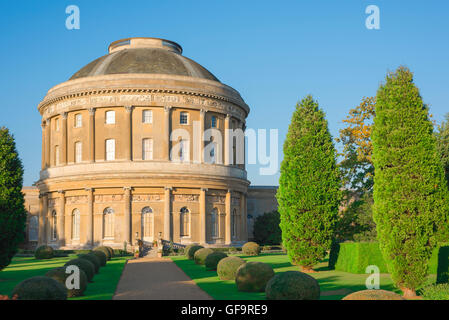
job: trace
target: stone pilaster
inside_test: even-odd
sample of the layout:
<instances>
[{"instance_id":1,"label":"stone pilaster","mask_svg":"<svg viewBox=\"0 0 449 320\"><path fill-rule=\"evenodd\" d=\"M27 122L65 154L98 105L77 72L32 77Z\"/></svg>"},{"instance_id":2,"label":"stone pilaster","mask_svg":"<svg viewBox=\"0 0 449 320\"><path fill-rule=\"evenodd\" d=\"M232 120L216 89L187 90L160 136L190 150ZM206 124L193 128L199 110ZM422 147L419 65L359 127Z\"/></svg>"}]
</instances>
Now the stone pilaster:
<instances>
[{"instance_id":1,"label":"stone pilaster","mask_svg":"<svg viewBox=\"0 0 449 320\"><path fill-rule=\"evenodd\" d=\"M226 194L225 207L225 244L227 245L231 244L232 241L231 236L231 197L232 193L229 189Z\"/></svg>"},{"instance_id":2,"label":"stone pilaster","mask_svg":"<svg viewBox=\"0 0 449 320\"><path fill-rule=\"evenodd\" d=\"M60 205L58 220L58 237L60 247L65 245L65 191L61 190L58 191L58 192L60 196L59 201L59 207Z\"/></svg>"},{"instance_id":3,"label":"stone pilaster","mask_svg":"<svg viewBox=\"0 0 449 320\"><path fill-rule=\"evenodd\" d=\"M242 241L247 241L248 237L247 226L247 221L246 202L246 194L244 193L241 194L240 203L240 208L241 212L240 217L241 218L240 225L241 232L240 239Z\"/></svg>"},{"instance_id":4,"label":"stone pilaster","mask_svg":"<svg viewBox=\"0 0 449 320\"><path fill-rule=\"evenodd\" d=\"M206 195L207 189L205 188L201 188L200 193L199 201L200 201L199 205L200 205L200 244L205 244L206 242Z\"/></svg>"},{"instance_id":5,"label":"stone pilaster","mask_svg":"<svg viewBox=\"0 0 449 320\"><path fill-rule=\"evenodd\" d=\"M125 116L125 124L124 137L125 135L124 152L125 160L129 160L128 161L132 160L132 114L133 106L125 106L125 111L126 109Z\"/></svg>"},{"instance_id":6,"label":"stone pilaster","mask_svg":"<svg viewBox=\"0 0 449 320\"><path fill-rule=\"evenodd\" d=\"M171 147L170 138L170 128L171 110L172 106L165 106L164 109L164 130L163 143L164 147L163 156L163 160L169 161L170 159L170 145Z\"/></svg>"},{"instance_id":7,"label":"stone pilaster","mask_svg":"<svg viewBox=\"0 0 449 320\"><path fill-rule=\"evenodd\" d=\"M204 141L205 121L205 117L206 111L205 109L201 109L200 112L200 134L199 148L198 153L199 151L199 161L200 163L204 163Z\"/></svg>"},{"instance_id":8,"label":"stone pilaster","mask_svg":"<svg viewBox=\"0 0 449 320\"><path fill-rule=\"evenodd\" d=\"M94 202L93 193L93 188L86 188L87 194L88 209L87 224L87 237L86 241L88 246L93 246L94 236L94 230L93 209L94 205L93 200Z\"/></svg>"},{"instance_id":9,"label":"stone pilaster","mask_svg":"<svg viewBox=\"0 0 449 320\"><path fill-rule=\"evenodd\" d=\"M166 240L170 241L172 240L171 231L171 193L172 188L170 187L165 187L164 202L164 228L163 239Z\"/></svg>"},{"instance_id":10,"label":"stone pilaster","mask_svg":"<svg viewBox=\"0 0 449 320\"><path fill-rule=\"evenodd\" d=\"M47 193L43 193L39 195L40 201L39 222L39 234L38 232L39 245L47 244L45 243L47 242L46 235L46 221L48 210L48 197Z\"/></svg>"},{"instance_id":11,"label":"stone pilaster","mask_svg":"<svg viewBox=\"0 0 449 320\"><path fill-rule=\"evenodd\" d=\"M46 140L45 144L46 150L46 167L50 167L51 165L51 123L50 119L47 119L46 122Z\"/></svg>"},{"instance_id":12,"label":"stone pilaster","mask_svg":"<svg viewBox=\"0 0 449 320\"><path fill-rule=\"evenodd\" d=\"M65 112L61 114L62 120L62 130L61 157L60 161L61 161L60 165L66 165L67 163L67 112Z\"/></svg>"},{"instance_id":13,"label":"stone pilaster","mask_svg":"<svg viewBox=\"0 0 449 320\"><path fill-rule=\"evenodd\" d=\"M131 214L131 187L124 187L124 241L125 241L130 245L132 245Z\"/></svg>"},{"instance_id":14,"label":"stone pilaster","mask_svg":"<svg viewBox=\"0 0 449 320\"><path fill-rule=\"evenodd\" d=\"M225 119L225 123L224 144L224 165L230 165L231 160L230 155L232 150L230 148L230 136L229 132L230 126L230 121L231 117L230 114L227 114Z\"/></svg>"},{"instance_id":15,"label":"stone pilaster","mask_svg":"<svg viewBox=\"0 0 449 320\"><path fill-rule=\"evenodd\" d=\"M88 157L88 161L92 163L95 162L95 113L96 109L94 108L90 108L89 111L88 131L89 151Z\"/></svg>"},{"instance_id":16,"label":"stone pilaster","mask_svg":"<svg viewBox=\"0 0 449 320\"><path fill-rule=\"evenodd\" d=\"M43 171L46 167L46 123L45 121L41 123L42 133L42 151L41 164L41 168Z\"/></svg>"}]
</instances>

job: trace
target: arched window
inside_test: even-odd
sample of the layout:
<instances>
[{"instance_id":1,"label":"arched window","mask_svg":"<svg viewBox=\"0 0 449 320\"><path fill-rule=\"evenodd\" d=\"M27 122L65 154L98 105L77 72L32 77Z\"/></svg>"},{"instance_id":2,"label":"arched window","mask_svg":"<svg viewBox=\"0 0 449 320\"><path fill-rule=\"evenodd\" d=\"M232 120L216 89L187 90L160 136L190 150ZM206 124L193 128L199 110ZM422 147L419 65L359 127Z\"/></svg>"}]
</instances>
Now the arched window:
<instances>
[{"instance_id":1,"label":"arched window","mask_svg":"<svg viewBox=\"0 0 449 320\"><path fill-rule=\"evenodd\" d=\"M141 222L142 228L141 233L144 241L152 241L153 235L153 225L154 221L153 212L152 208L151 208L147 206L143 208L141 212L142 214L141 218Z\"/></svg>"},{"instance_id":2,"label":"arched window","mask_svg":"<svg viewBox=\"0 0 449 320\"><path fill-rule=\"evenodd\" d=\"M183 207L180 211L180 233L181 237L188 237L190 234L190 213L187 207Z\"/></svg>"},{"instance_id":3,"label":"arched window","mask_svg":"<svg viewBox=\"0 0 449 320\"><path fill-rule=\"evenodd\" d=\"M75 240L79 240L80 234L80 212L78 209L74 209L72 212L72 239Z\"/></svg>"},{"instance_id":4,"label":"arched window","mask_svg":"<svg viewBox=\"0 0 449 320\"><path fill-rule=\"evenodd\" d=\"M38 216L31 216L29 220L28 235L28 240L31 241L38 241Z\"/></svg>"},{"instance_id":5,"label":"arched window","mask_svg":"<svg viewBox=\"0 0 449 320\"><path fill-rule=\"evenodd\" d=\"M55 210L53 210L51 216L51 240L57 240L57 214Z\"/></svg>"},{"instance_id":6,"label":"arched window","mask_svg":"<svg viewBox=\"0 0 449 320\"><path fill-rule=\"evenodd\" d=\"M103 210L103 235L105 239L113 239L114 237L114 210L109 207Z\"/></svg>"},{"instance_id":7,"label":"arched window","mask_svg":"<svg viewBox=\"0 0 449 320\"><path fill-rule=\"evenodd\" d=\"M231 236L232 238L236 238L237 232L237 223L236 225L237 217L237 210L234 208L231 215Z\"/></svg>"},{"instance_id":8,"label":"arched window","mask_svg":"<svg viewBox=\"0 0 449 320\"><path fill-rule=\"evenodd\" d=\"M77 128L81 128L82 126L82 115L80 114L76 114L75 116L75 120L74 127Z\"/></svg>"},{"instance_id":9,"label":"arched window","mask_svg":"<svg viewBox=\"0 0 449 320\"><path fill-rule=\"evenodd\" d=\"M211 234L212 238L217 238L219 234L219 221L218 212L217 208L214 208L211 213Z\"/></svg>"}]
</instances>

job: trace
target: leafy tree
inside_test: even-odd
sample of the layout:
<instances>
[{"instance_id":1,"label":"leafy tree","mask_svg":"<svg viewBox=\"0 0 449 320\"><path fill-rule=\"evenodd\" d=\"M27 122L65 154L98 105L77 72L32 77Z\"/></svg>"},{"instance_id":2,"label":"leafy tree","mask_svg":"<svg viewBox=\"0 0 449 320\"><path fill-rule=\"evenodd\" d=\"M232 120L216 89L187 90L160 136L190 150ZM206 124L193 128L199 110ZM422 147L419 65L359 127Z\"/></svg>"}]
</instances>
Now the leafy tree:
<instances>
[{"instance_id":1,"label":"leafy tree","mask_svg":"<svg viewBox=\"0 0 449 320\"><path fill-rule=\"evenodd\" d=\"M413 75L406 67L400 67L394 72L387 75L385 84L381 85L377 93L374 124L372 133L373 151L373 161L375 169L374 182L374 199L373 214L376 225L381 250L386 261L394 283L404 292L404 296L414 296L416 289L426 281L429 260L437 239L437 229L446 219L448 195L444 173L436 146L432 123L429 118L427 106L423 102L418 89L413 82Z\"/></svg>"},{"instance_id":2,"label":"leafy tree","mask_svg":"<svg viewBox=\"0 0 449 320\"><path fill-rule=\"evenodd\" d=\"M297 104L296 109L293 114L284 145L284 159L281 165L280 185L277 194L280 215L282 235L282 242L287 251L292 263L302 267L303 271L311 272L314 265L324 258L325 252L330 249L341 198L341 180L339 170L336 163L336 153L324 113L319 107L317 102L309 95Z\"/></svg>"},{"instance_id":3,"label":"leafy tree","mask_svg":"<svg viewBox=\"0 0 449 320\"><path fill-rule=\"evenodd\" d=\"M442 163L445 170L445 174L446 180L449 187L449 112L445 116L445 121L439 125L436 133L437 143L437 149L440 155Z\"/></svg>"},{"instance_id":4,"label":"leafy tree","mask_svg":"<svg viewBox=\"0 0 449 320\"><path fill-rule=\"evenodd\" d=\"M25 229L26 215L24 204L24 198L21 191L23 180L23 169L21 161L18 156L14 140L7 128L3 127L0 130L0 270L6 267L10 262L15 253L17 252L18 244L23 241L23 234Z\"/></svg>"},{"instance_id":5,"label":"leafy tree","mask_svg":"<svg viewBox=\"0 0 449 320\"><path fill-rule=\"evenodd\" d=\"M363 99L361 103L355 108L350 110L349 114L343 122L347 124L347 127L340 130L340 137L335 140L343 145L343 151L340 155L344 157L339 164L343 174L344 184L351 189L356 191L362 195L366 192L371 192L373 185L373 180L374 168L372 162L372 147L371 136L372 122L375 115L375 105L376 101L375 97L369 97Z\"/></svg>"},{"instance_id":6,"label":"leafy tree","mask_svg":"<svg viewBox=\"0 0 449 320\"><path fill-rule=\"evenodd\" d=\"M272 211L259 216L255 220L253 228L254 232L254 239L258 244L263 245L277 245L281 243L281 230L279 226L280 222L280 215L278 211Z\"/></svg>"}]
</instances>

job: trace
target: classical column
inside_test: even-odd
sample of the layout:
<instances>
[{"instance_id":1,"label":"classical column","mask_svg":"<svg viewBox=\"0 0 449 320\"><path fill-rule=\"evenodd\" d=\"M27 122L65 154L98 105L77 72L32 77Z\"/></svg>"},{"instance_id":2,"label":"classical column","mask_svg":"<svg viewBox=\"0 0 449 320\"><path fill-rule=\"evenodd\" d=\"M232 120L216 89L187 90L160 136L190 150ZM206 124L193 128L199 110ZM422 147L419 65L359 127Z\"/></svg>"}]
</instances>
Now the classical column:
<instances>
[{"instance_id":1,"label":"classical column","mask_svg":"<svg viewBox=\"0 0 449 320\"><path fill-rule=\"evenodd\" d=\"M205 109L201 109L200 112L200 132L199 151L198 149L199 155L199 161L200 163L204 163L204 141L205 121L205 115L206 111Z\"/></svg>"},{"instance_id":2,"label":"classical column","mask_svg":"<svg viewBox=\"0 0 449 320\"><path fill-rule=\"evenodd\" d=\"M170 187L165 187L164 206L164 232L163 236L164 240L172 241L171 234L171 216L170 212L171 206L171 192L172 188Z\"/></svg>"},{"instance_id":3,"label":"classical column","mask_svg":"<svg viewBox=\"0 0 449 320\"><path fill-rule=\"evenodd\" d=\"M200 200L200 244L205 244L206 242L206 195L207 189L205 188L201 188L199 202Z\"/></svg>"},{"instance_id":4,"label":"classical column","mask_svg":"<svg viewBox=\"0 0 449 320\"><path fill-rule=\"evenodd\" d=\"M228 189L227 194L226 192L225 211L225 244L230 245L232 240L231 237L231 190Z\"/></svg>"},{"instance_id":5,"label":"classical column","mask_svg":"<svg viewBox=\"0 0 449 320\"><path fill-rule=\"evenodd\" d=\"M59 212L58 221L58 237L60 247L65 245L65 191L59 189L58 193L60 194L59 203L60 208Z\"/></svg>"},{"instance_id":6,"label":"classical column","mask_svg":"<svg viewBox=\"0 0 449 320\"><path fill-rule=\"evenodd\" d=\"M93 162L95 162L95 113L96 109L94 108L89 108L89 112L88 131L88 138L89 148L88 161L92 163Z\"/></svg>"},{"instance_id":7,"label":"classical column","mask_svg":"<svg viewBox=\"0 0 449 320\"><path fill-rule=\"evenodd\" d=\"M241 233L240 240L243 241L247 241L248 237L247 226L247 221L246 202L246 195L245 193L241 193L240 204L241 216L241 220L240 224L241 228Z\"/></svg>"},{"instance_id":8,"label":"classical column","mask_svg":"<svg viewBox=\"0 0 449 320\"><path fill-rule=\"evenodd\" d=\"M124 187L124 241L131 245L132 243L132 237L131 232L132 234L131 225L131 187Z\"/></svg>"},{"instance_id":9,"label":"classical column","mask_svg":"<svg viewBox=\"0 0 449 320\"><path fill-rule=\"evenodd\" d=\"M171 106L165 106L164 109L164 128L163 145L164 143L163 158L164 160L169 161L170 159L170 120Z\"/></svg>"},{"instance_id":10,"label":"classical column","mask_svg":"<svg viewBox=\"0 0 449 320\"><path fill-rule=\"evenodd\" d=\"M48 197L47 193L43 193L39 195L40 199L39 223L39 234L38 232L39 245L47 244L46 243L46 220L48 209Z\"/></svg>"},{"instance_id":11,"label":"classical column","mask_svg":"<svg viewBox=\"0 0 449 320\"><path fill-rule=\"evenodd\" d=\"M66 165L67 163L67 112L63 112L61 116L62 116L62 133L61 158L61 165Z\"/></svg>"},{"instance_id":12,"label":"classical column","mask_svg":"<svg viewBox=\"0 0 449 320\"><path fill-rule=\"evenodd\" d=\"M230 165L230 154L232 150L231 151L230 144L230 135L229 137L230 121L231 117L228 113L226 116L225 123L224 146L224 165Z\"/></svg>"},{"instance_id":13,"label":"classical column","mask_svg":"<svg viewBox=\"0 0 449 320\"><path fill-rule=\"evenodd\" d=\"M46 122L46 144L45 142L46 150L46 167L50 167L51 165L51 123L50 119L47 119Z\"/></svg>"},{"instance_id":14,"label":"classical column","mask_svg":"<svg viewBox=\"0 0 449 320\"><path fill-rule=\"evenodd\" d=\"M88 211L87 232L87 245L93 246L94 234L94 230L93 211L94 205L93 200L93 188L86 188L85 190L87 191Z\"/></svg>"},{"instance_id":15,"label":"classical column","mask_svg":"<svg viewBox=\"0 0 449 320\"><path fill-rule=\"evenodd\" d=\"M126 109L125 116L125 126L124 133L125 137L124 152L125 160L129 160L128 161L132 160L132 122L131 124L132 118L132 114L133 106L125 106L125 111Z\"/></svg>"},{"instance_id":16,"label":"classical column","mask_svg":"<svg viewBox=\"0 0 449 320\"><path fill-rule=\"evenodd\" d=\"M46 167L46 123L45 121L41 123L42 133L42 151L41 164L41 168L43 171Z\"/></svg>"}]
</instances>

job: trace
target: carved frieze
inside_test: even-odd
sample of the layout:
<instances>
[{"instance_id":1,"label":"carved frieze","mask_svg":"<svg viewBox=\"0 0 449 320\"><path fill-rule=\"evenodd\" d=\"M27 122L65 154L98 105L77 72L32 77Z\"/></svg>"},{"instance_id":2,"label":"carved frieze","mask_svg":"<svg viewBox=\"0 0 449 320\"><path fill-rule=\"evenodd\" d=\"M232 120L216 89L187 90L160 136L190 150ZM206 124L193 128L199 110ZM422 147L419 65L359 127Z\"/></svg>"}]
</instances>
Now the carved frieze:
<instances>
[{"instance_id":1,"label":"carved frieze","mask_svg":"<svg viewBox=\"0 0 449 320\"><path fill-rule=\"evenodd\" d=\"M208 107L222 113L229 113L241 119L245 119L245 113L241 108L230 102L223 100L215 100L221 97L216 97L212 98L201 96L182 94L146 93L152 90L141 90L143 93L131 94L99 95L91 95L81 96L63 100L49 105L44 110L44 116L48 116L55 113L60 113L72 107L78 107L85 108L88 106L98 107L103 106L143 105L153 103L162 105L169 104L180 104L204 107Z\"/></svg>"},{"instance_id":2,"label":"carved frieze","mask_svg":"<svg viewBox=\"0 0 449 320\"><path fill-rule=\"evenodd\" d=\"M158 194L153 194L143 195L135 194L137 195L132 195L132 201L135 202L154 202L163 201L163 197L165 196Z\"/></svg>"},{"instance_id":3,"label":"carved frieze","mask_svg":"<svg viewBox=\"0 0 449 320\"><path fill-rule=\"evenodd\" d=\"M53 198L49 198L48 201L48 207L55 207L57 204L57 199Z\"/></svg>"},{"instance_id":4,"label":"carved frieze","mask_svg":"<svg viewBox=\"0 0 449 320\"><path fill-rule=\"evenodd\" d=\"M65 198L67 204L73 204L86 203L87 201L87 196L82 195L80 196L69 196Z\"/></svg>"},{"instance_id":5,"label":"carved frieze","mask_svg":"<svg viewBox=\"0 0 449 320\"><path fill-rule=\"evenodd\" d=\"M118 202L122 202L124 198L124 195L118 194L116 195L95 195L94 201L97 203Z\"/></svg>"},{"instance_id":6,"label":"carved frieze","mask_svg":"<svg viewBox=\"0 0 449 320\"><path fill-rule=\"evenodd\" d=\"M174 201L185 202L198 202L199 200L199 195L191 194L175 194L173 198Z\"/></svg>"},{"instance_id":7,"label":"carved frieze","mask_svg":"<svg viewBox=\"0 0 449 320\"><path fill-rule=\"evenodd\" d=\"M207 199L209 203L214 203L225 204L226 197L225 196L211 195L213 196L208 196Z\"/></svg>"}]
</instances>

